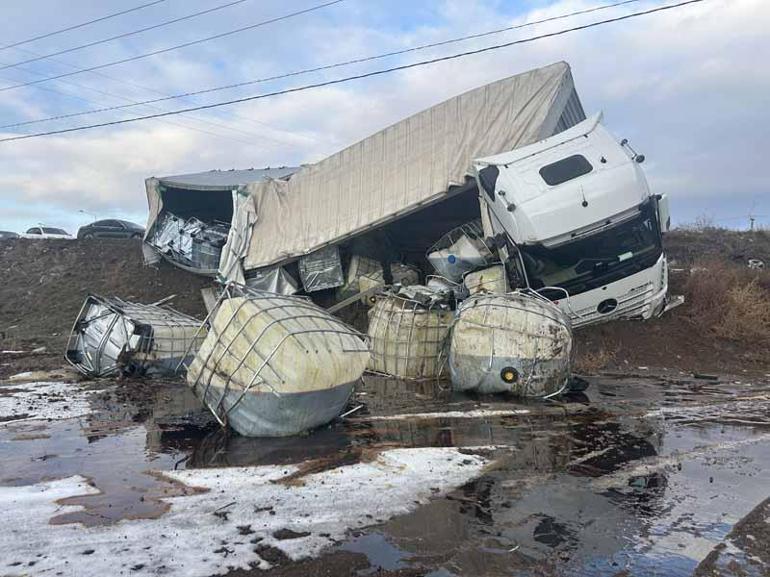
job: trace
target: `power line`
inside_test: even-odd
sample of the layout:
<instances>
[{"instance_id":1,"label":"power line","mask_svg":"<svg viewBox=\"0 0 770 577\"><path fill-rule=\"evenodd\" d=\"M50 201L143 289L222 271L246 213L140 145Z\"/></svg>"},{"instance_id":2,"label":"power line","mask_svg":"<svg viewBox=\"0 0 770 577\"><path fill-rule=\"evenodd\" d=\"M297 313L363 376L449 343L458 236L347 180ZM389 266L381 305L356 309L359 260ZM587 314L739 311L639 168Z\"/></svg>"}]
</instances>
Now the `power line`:
<instances>
[{"instance_id":1,"label":"power line","mask_svg":"<svg viewBox=\"0 0 770 577\"><path fill-rule=\"evenodd\" d=\"M151 100L144 102L95 88L90 86L76 83L71 80L58 80L58 82L86 90L93 91L114 98L130 102L128 104L100 107L104 109L120 109L124 107L147 106L155 102ZM150 92L164 96L168 96L168 94L151 87L144 86L128 80L109 75L100 71L93 71L92 74L111 81L123 84L130 87ZM228 124L216 123L200 117L190 116L190 119L197 122L221 127L231 131L240 132L254 138L258 136L254 134L234 127ZM231 114L232 117L262 126L278 132L284 132L295 135L290 131L276 128L269 125L241 115ZM74 65L58 58L51 58L50 61L71 68L78 68ZM45 74L29 68L19 67L18 70L39 76L45 76ZM289 141L282 141L261 134L257 137L281 144L285 144ZM39 53L24 48L15 49L39 57ZM41 90L52 90L37 84L34 88ZM303 138L312 138L304 134L299 136ZM161 110L155 106L148 106L152 109ZM79 98L87 103L88 99ZM193 130L198 130L191 127L187 127ZM164 99L156 99L160 102ZM193 102L190 98L186 100ZM179 126L186 127L180 123Z\"/></svg>"},{"instance_id":2,"label":"power line","mask_svg":"<svg viewBox=\"0 0 770 577\"><path fill-rule=\"evenodd\" d=\"M0 46L0 50L11 48L39 40L84 27L96 23L100 22L133 12L152 6L165 2L167 0L156 0L128 9L113 13L94 19L85 22L60 29L6 45Z\"/></svg>"},{"instance_id":3,"label":"power line","mask_svg":"<svg viewBox=\"0 0 770 577\"><path fill-rule=\"evenodd\" d=\"M110 92L85 85L66 80L60 80L59 82L72 86L81 90L90 91L112 98L130 102L134 106L140 105L139 102L125 96L114 94ZM226 129L231 131L240 132L252 138L263 138L277 142L276 140L263 136L236 129L225 124L213 122L209 120L197 117L191 116L188 118L192 121ZM228 138L243 143L247 143L246 141L222 134L187 125L177 122L165 121L170 124L191 130L223 138ZM93 105L94 102L81 96L74 95L50 88L41 86L36 87L36 88L57 93L83 101ZM30 69L22 68L18 69L31 74L42 75L42 73ZM143 105L152 110L162 110L160 107L149 105Z\"/></svg>"},{"instance_id":4,"label":"power line","mask_svg":"<svg viewBox=\"0 0 770 577\"><path fill-rule=\"evenodd\" d=\"M217 6L183 16L179 17L131 31L94 41L42 55L38 55L32 58L11 64L6 64L0 67L1 70L31 63L80 50L98 45L125 38L180 22L228 8L245 2L249 0L235 0Z\"/></svg>"},{"instance_id":5,"label":"power line","mask_svg":"<svg viewBox=\"0 0 770 577\"><path fill-rule=\"evenodd\" d=\"M69 72L33 81L0 88L0 92L14 89L58 79L134 61L165 53L233 35L242 32L292 18L343 2L345 0L330 0L325 3L246 26L214 35L146 53Z\"/></svg>"},{"instance_id":6,"label":"power line","mask_svg":"<svg viewBox=\"0 0 770 577\"><path fill-rule=\"evenodd\" d=\"M376 76L475 55L565 34L668 10L702 2L705 0L688 0L674 4L663 6L586 24L496 45L417 62L322 82L215 103L208 104L171 111L101 123L80 126L57 130L11 137L0 139L0 142L6 142L73 132L95 128L125 124L138 121L159 118L196 111L204 110L308 90Z\"/></svg>"},{"instance_id":7,"label":"power line","mask_svg":"<svg viewBox=\"0 0 770 577\"><path fill-rule=\"evenodd\" d=\"M278 75L231 84L152 99L139 102L135 104L127 104L83 111L24 121L0 126L0 129L12 128L50 121L129 108L142 104L153 104L170 100L185 98L272 81L298 76L381 59L418 51L498 34L523 28L564 19L634 3L641 0L625 0L607 4L507 27L436 42L371 56L358 58L327 65L304 69Z\"/></svg>"},{"instance_id":8,"label":"power line","mask_svg":"<svg viewBox=\"0 0 770 577\"><path fill-rule=\"evenodd\" d=\"M91 91L128 102L130 104L116 105L108 107L102 104L102 108L112 108L119 109L125 106L146 106L151 109L162 110L156 106L150 106L151 101L144 103L128 97L74 82L70 80L62 79L57 82L85 90ZM235 132L239 132L253 138L265 139L283 145L289 141L275 139L263 134L257 135L232 126L228 123L217 123L210 120L194 116L188 116L191 121L219 127ZM95 71L91 74L138 89L166 96L168 94L153 88L140 85L128 80L109 75L99 71ZM265 127L278 132L294 134L289 131L283 130L241 115L233 114L233 117ZM226 138L227 136L177 123L171 123L182 127ZM31 68L20 67L16 69L27 73L45 77L45 74ZM50 61L71 68L77 68L77 66L57 58L51 58ZM26 48L17 48L15 49L35 56L39 54ZM43 85L35 85L35 89L57 92L57 90L44 87ZM91 104L95 104L83 98L75 97ZM303 138L311 138L304 134L299 136Z\"/></svg>"},{"instance_id":9,"label":"power line","mask_svg":"<svg viewBox=\"0 0 770 577\"><path fill-rule=\"evenodd\" d=\"M259 135L238 129L229 125L194 116L188 116L190 121L244 134L252 139L261 140L266 140L285 145L285 141L281 141L262 134ZM109 97L131 102L134 107L142 104L130 98L86 85L73 82L69 80L59 80L60 83L69 85L82 91L91 91ZM248 141L231 136L182 123L169 120L165 120L166 123L193 131L246 144L253 144L255 140ZM86 102L93 105L93 101L81 96L42 86L36 86L37 89L49 91ZM36 70L24 68L17 69L30 74L44 75ZM144 105L151 110L163 110L156 106ZM117 79L101 74L104 77L118 81ZM60 62L65 65L72 66L68 63ZM17 50L25 50L18 47Z\"/></svg>"}]
</instances>

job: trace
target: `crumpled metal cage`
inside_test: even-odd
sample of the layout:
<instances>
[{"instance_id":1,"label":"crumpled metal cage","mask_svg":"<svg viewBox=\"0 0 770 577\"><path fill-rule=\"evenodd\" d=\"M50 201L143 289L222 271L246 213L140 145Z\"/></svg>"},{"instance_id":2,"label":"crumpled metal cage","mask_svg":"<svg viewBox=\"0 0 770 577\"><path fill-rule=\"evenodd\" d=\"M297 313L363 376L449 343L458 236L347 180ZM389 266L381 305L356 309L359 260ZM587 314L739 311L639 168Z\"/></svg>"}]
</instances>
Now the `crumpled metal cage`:
<instances>
[{"instance_id":1,"label":"crumpled metal cage","mask_svg":"<svg viewBox=\"0 0 770 577\"><path fill-rule=\"evenodd\" d=\"M81 372L90 376L103 377L121 374L173 374L186 355L194 355L205 337L205 332L200 331L200 320L158 304L142 304L125 301L116 297L105 298L95 295L89 295L81 308L69 338L65 355L66 360Z\"/></svg>"},{"instance_id":2,"label":"crumpled metal cage","mask_svg":"<svg viewBox=\"0 0 770 577\"><path fill-rule=\"evenodd\" d=\"M372 357L368 367L369 371L404 378L415 379L439 377L446 360L444 353L454 313L437 302L433 304L394 295L379 298L369 313L369 327L368 331L372 352Z\"/></svg>"},{"instance_id":3,"label":"crumpled metal cage","mask_svg":"<svg viewBox=\"0 0 770 577\"><path fill-rule=\"evenodd\" d=\"M445 234L432 246L427 251L426 258L439 275L455 282L460 282L464 274L474 270L491 264L496 260L493 252L486 242L480 220L474 220L459 226Z\"/></svg>"},{"instance_id":4,"label":"crumpled metal cage","mask_svg":"<svg viewBox=\"0 0 770 577\"><path fill-rule=\"evenodd\" d=\"M385 285L385 277L381 261L359 255L352 255L348 269L346 284L339 289L339 296L344 298L360 292L364 293ZM389 265L393 283L407 286L420 283L420 271L415 267L398 262L391 262ZM363 301L371 305L368 298Z\"/></svg>"},{"instance_id":5,"label":"crumpled metal cage","mask_svg":"<svg viewBox=\"0 0 770 577\"><path fill-rule=\"evenodd\" d=\"M206 271L214 271L218 269L220 261L222 248L227 241L230 225L222 222L206 223L194 217L186 219L181 218L167 211L159 218L147 240L149 244L159 251L164 256L187 266Z\"/></svg>"},{"instance_id":6,"label":"crumpled metal cage","mask_svg":"<svg viewBox=\"0 0 770 577\"><path fill-rule=\"evenodd\" d=\"M275 294L232 283L225 286L217 303L204 323L210 333L196 358L185 365L188 383L221 425L231 424L240 434L267 435L291 434L293 425L300 430L322 416L292 413L292 399L299 405L302 392L309 398L314 392L332 389L336 377L347 386L346 379L351 379L350 388L341 398L343 408L352 389L352 381L359 379L370 356L366 337L306 298ZM252 421L262 417L253 414L254 406L237 411L240 406L250 404L249 393L273 398L275 411L285 415L286 420L297 419L296 423L271 423L272 431L263 422L257 427ZM304 364L317 367L314 382L297 383L297 367ZM316 406L318 413L331 409L326 406Z\"/></svg>"}]
</instances>

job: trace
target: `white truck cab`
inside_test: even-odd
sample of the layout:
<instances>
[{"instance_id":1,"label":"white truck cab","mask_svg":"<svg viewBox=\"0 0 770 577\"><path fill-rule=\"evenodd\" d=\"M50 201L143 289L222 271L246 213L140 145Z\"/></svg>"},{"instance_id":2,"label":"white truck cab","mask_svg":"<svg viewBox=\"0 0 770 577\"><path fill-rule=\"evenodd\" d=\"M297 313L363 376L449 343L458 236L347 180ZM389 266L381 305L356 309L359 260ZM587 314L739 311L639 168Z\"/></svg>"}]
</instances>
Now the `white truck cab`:
<instances>
[{"instance_id":1,"label":"white truck cab","mask_svg":"<svg viewBox=\"0 0 770 577\"><path fill-rule=\"evenodd\" d=\"M602 125L598 114L558 134L528 146L474 161L480 196L485 234L496 237L507 254L509 273L524 284L558 303L571 318L575 327L618 318L649 318L664 311L668 286L667 266L661 238L670 225L666 197L651 194L640 165L644 157L635 153L625 141L618 143Z\"/></svg>"}]
</instances>

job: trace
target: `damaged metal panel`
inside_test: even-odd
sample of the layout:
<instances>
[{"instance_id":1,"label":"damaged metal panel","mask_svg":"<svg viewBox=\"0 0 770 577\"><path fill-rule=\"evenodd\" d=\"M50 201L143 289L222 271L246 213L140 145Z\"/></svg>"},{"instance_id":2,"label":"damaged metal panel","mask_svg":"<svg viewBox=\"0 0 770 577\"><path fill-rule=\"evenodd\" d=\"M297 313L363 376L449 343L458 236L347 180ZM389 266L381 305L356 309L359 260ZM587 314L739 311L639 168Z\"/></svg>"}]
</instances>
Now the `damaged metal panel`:
<instances>
[{"instance_id":1,"label":"damaged metal panel","mask_svg":"<svg viewBox=\"0 0 770 577\"><path fill-rule=\"evenodd\" d=\"M187 383L223 426L227 424L244 436L289 436L319 426L330 421L341 413L355 384L361 377L370 355L365 337L307 299L274 294L231 285L226 288L218 305L211 315L208 335L187 371Z\"/></svg>"},{"instance_id":2,"label":"damaged metal panel","mask_svg":"<svg viewBox=\"0 0 770 577\"><path fill-rule=\"evenodd\" d=\"M169 375L174 373L178 365L189 355L194 355L205 336L205 332L199 332L200 321L169 308L157 305L146 305L124 301L116 297L106 298L90 295L86 300L73 327L65 355L66 360L84 374L95 377L104 377L120 374L143 375Z\"/></svg>"},{"instance_id":3,"label":"damaged metal panel","mask_svg":"<svg viewBox=\"0 0 770 577\"><path fill-rule=\"evenodd\" d=\"M519 291L506 294L477 294L467 299L458 307L456 320L452 330L449 354L449 372L455 390L495 393L508 392L524 397L548 397L558 394L567 386L570 379L572 344L572 332L569 318L554 304L535 293Z\"/></svg>"}]
</instances>

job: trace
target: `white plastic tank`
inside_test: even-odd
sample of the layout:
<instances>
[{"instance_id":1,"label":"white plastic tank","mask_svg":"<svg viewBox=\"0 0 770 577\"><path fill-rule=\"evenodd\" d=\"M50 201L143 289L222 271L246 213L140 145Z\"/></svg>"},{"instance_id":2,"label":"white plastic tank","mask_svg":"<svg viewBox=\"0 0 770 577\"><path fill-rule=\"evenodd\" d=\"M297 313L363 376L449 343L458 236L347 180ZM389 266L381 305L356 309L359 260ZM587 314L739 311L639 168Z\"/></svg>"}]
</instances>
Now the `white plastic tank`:
<instances>
[{"instance_id":1,"label":"white plastic tank","mask_svg":"<svg viewBox=\"0 0 770 577\"><path fill-rule=\"evenodd\" d=\"M411 379L432 378L439 376L446 359L444 352L453 316L453 311L437 307L431 308L416 301L391 295L383 298L378 298L374 306L369 312L369 325L368 332L372 354L371 359L367 368L371 371L398 377Z\"/></svg>"},{"instance_id":2,"label":"white plastic tank","mask_svg":"<svg viewBox=\"0 0 770 577\"><path fill-rule=\"evenodd\" d=\"M457 390L496 393L508 392L523 397L549 397L560 393L567 385L571 376L571 363L573 340L569 318L554 304L534 293L518 291L505 294L477 294L467 299L458 307L456 320L452 329L449 354L449 371L453 386Z\"/></svg>"},{"instance_id":3,"label":"white plastic tank","mask_svg":"<svg viewBox=\"0 0 770 577\"><path fill-rule=\"evenodd\" d=\"M241 289L242 294L221 300L216 310L212 313L210 330L197 355L188 368L187 381L196 394L222 424L227 424L244 436L284 436L296 434L328 422L341 413L356 383L366 367L370 355L365 337L307 299Z\"/></svg>"}]
</instances>

